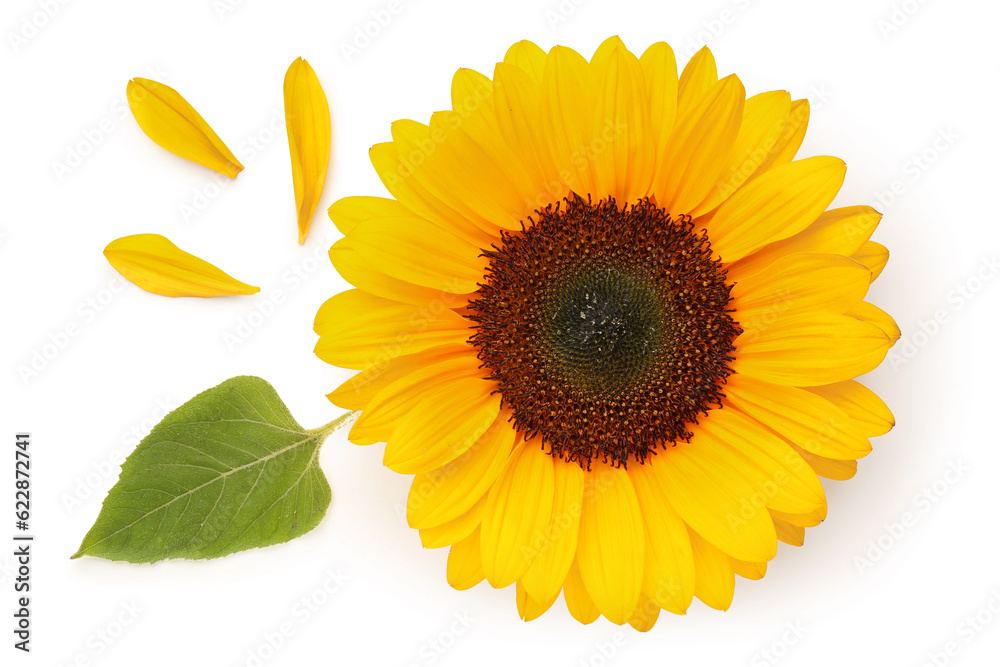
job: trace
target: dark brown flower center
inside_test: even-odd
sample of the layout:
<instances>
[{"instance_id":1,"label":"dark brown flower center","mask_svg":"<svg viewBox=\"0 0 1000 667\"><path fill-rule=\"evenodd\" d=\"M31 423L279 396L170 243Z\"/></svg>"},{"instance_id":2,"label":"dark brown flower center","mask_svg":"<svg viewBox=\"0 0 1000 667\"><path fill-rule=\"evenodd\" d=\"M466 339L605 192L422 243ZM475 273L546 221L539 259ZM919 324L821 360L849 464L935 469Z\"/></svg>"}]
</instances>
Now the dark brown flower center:
<instances>
[{"instance_id":1,"label":"dark brown flower center","mask_svg":"<svg viewBox=\"0 0 1000 667\"><path fill-rule=\"evenodd\" d=\"M734 339L741 331L729 313L730 288L703 232L695 234L690 217L675 220L648 200L619 209L612 198L595 204L576 197L538 212L519 232L503 234L500 245L485 253L491 261L485 280L469 308L476 330L470 340L526 439L540 438L553 456L589 467L594 457L620 466L632 461L641 463L657 449L691 437L688 425L708 409L719 406L722 385L730 374Z\"/></svg>"}]
</instances>

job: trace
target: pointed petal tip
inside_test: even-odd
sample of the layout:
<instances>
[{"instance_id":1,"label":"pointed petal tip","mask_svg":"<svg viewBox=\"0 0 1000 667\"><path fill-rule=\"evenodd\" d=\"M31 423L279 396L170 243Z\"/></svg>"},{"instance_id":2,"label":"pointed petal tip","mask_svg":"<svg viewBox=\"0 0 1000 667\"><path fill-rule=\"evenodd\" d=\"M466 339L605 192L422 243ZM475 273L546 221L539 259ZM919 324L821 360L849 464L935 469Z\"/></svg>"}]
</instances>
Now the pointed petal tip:
<instances>
[{"instance_id":1,"label":"pointed petal tip","mask_svg":"<svg viewBox=\"0 0 1000 667\"><path fill-rule=\"evenodd\" d=\"M260 288L235 279L213 265L180 249L165 237L157 234L139 234L119 238L113 241L104 249L105 258L123 277L144 290L165 296L178 297L182 296L203 297L250 295L258 293Z\"/></svg>"},{"instance_id":2,"label":"pointed petal tip","mask_svg":"<svg viewBox=\"0 0 1000 667\"><path fill-rule=\"evenodd\" d=\"M199 113L174 89L164 84L141 77L135 77L127 83L126 93L128 104L139 126L150 139L171 153L200 164L231 178L235 176L245 168Z\"/></svg>"},{"instance_id":3,"label":"pointed petal tip","mask_svg":"<svg viewBox=\"0 0 1000 667\"><path fill-rule=\"evenodd\" d=\"M305 59L299 57L290 64L286 72L283 84L285 119L290 152L300 245L308 233L315 211L319 204L326 181L331 146L331 126L329 104L315 71Z\"/></svg>"}]
</instances>

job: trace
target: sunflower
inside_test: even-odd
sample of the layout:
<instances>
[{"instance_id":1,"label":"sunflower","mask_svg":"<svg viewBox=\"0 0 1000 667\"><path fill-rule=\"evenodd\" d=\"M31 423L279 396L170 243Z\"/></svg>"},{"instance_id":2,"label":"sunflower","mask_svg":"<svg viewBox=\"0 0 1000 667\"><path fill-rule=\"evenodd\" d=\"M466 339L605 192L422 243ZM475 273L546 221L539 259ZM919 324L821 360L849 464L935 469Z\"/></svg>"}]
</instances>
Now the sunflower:
<instances>
[{"instance_id":1,"label":"sunflower","mask_svg":"<svg viewBox=\"0 0 1000 667\"><path fill-rule=\"evenodd\" d=\"M447 579L458 590L486 581L496 589L513 585L520 618L534 620L562 596L573 617L586 624L599 617L648 631L662 609L683 615L694 598L723 611L732 603L735 575L758 580L781 542L801 546L805 529L823 522L828 508L819 478L846 480L894 420L883 401L852 378L876 368L900 333L890 316L863 299L888 258L886 248L868 240L881 216L868 205L827 209L845 180L844 161L827 155L793 160L805 133L810 105L779 90L748 97L735 74L720 79L708 48L695 54L678 78L674 53L666 43L654 44L637 59L616 36L602 43L590 61L565 46L546 52L528 41L513 45L490 78L462 68L452 83L452 109L433 114L428 125L402 119L392 125L392 141L373 146L370 160L392 197L348 196L331 206L330 216L344 235L329 251L334 266L355 288L328 299L316 316L317 355L330 364L360 371L328 396L337 406L362 411L348 437L359 445L385 442L384 465L413 476L406 516L427 548L449 547Z\"/></svg>"}]
</instances>

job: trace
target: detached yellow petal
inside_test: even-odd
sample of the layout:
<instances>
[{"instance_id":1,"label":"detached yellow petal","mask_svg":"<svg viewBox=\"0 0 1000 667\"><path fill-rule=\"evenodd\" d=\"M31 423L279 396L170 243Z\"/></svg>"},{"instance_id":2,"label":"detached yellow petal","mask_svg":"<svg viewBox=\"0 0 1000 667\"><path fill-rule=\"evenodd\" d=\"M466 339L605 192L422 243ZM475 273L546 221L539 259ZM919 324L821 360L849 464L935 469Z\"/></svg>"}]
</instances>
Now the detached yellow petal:
<instances>
[{"instance_id":1,"label":"detached yellow petal","mask_svg":"<svg viewBox=\"0 0 1000 667\"><path fill-rule=\"evenodd\" d=\"M105 256L114 268L127 279L146 291L172 297L186 296L197 297L208 297L234 295L248 295L258 293L260 289L237 280L211 264L180 249L165 237L154 234L141 234L123 237L112 242L104 250Z\"/></svg>"},{"instance_id":2,"label":"detached yellow petal","mask_svg":"<svg viewBox=\"0 0 1000 667\"><path fill-rule=\"evenodd\" d=\"M148 137L165 149L179 156L203 165L233 179L244 167L196 110L173 88L151 80L137 77L128 82L127 89L127 98L133 114L140 127Z\"/></svg>"},{"instance_id":3,"label":"detached yellow petal","mask_svg":"<svg viewBox=\"0 0 1000 667\"><path fill-rule=\"evenodd\" d=\"M331 124L328 102L313 68L303 58L297 58L289 67L284 78L284 107L291 159L299 232L299 244L303 243L308 233L312 218L320 200L325 183L330 153L331 135Z\"/></svg>"}]
</instances>

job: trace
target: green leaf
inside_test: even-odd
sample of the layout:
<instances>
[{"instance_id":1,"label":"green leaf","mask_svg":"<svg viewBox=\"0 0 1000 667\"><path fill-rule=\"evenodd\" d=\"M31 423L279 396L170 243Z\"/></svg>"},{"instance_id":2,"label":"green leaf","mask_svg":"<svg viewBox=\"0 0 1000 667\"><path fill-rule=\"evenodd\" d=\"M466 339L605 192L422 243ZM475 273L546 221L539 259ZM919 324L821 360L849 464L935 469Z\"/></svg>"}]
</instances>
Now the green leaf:
<instances>
[{"instance_id":1,"label":"green leaf","mask_svg":"<svg viewBox=\"0 0 1000 667\"><path fill-rule=\"evenodd\" d=\"M118 483L111 489L96 520L73 559L84 555L136 563L150 563L169 558L203 559L221 557L235 552L289 541L313 529L323 518L331 499L331 490L318 464L319 447L326 436L353 416L351 412L318 429L304 430L294 419L272 386L261 378L240 375L194 397L160 422L125 461Z\"/></svg>"}]
</instances>

